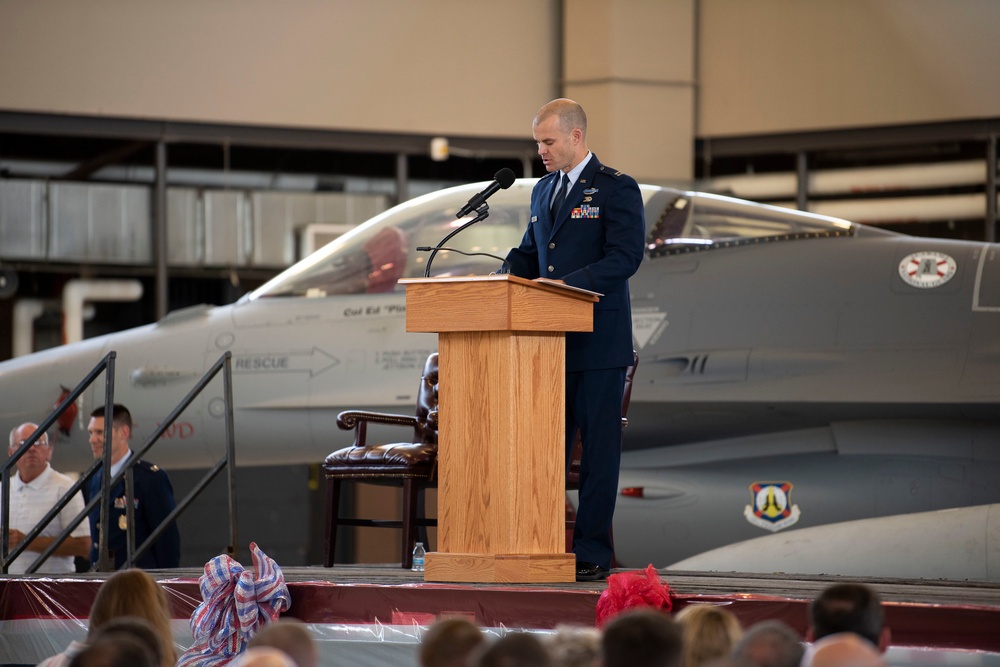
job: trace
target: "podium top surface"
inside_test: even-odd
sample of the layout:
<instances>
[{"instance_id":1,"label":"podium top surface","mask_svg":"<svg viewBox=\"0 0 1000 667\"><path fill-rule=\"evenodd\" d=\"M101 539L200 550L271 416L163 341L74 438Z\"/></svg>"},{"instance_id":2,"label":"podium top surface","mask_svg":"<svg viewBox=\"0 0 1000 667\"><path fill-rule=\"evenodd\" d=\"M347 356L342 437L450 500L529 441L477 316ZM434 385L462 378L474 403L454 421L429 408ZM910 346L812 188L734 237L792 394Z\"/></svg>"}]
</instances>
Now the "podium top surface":
<instances>
[{"instance_id":1,"label":"podium top surface","mask_svg":"<svg viewBox=\"0 0 1000 667\"><path fill-rule=\"evenodd\" d=\"M603 294L572 286L552 280L543 278L531 280L510 274L490 274L483 275L405 278L398 280L399 284L408 285L417 284L456 283L494 282L507 282L544 290L550 290L587 301L597 302Z\"/></svg>"},{"instance_id":2,"label":"podium top surface","mask_svg":"<svg viewBox=\"0 0 1000 667\"><path fill-rule=\"evenodd\" d=\"M552 332L593 331L593 304L599 300L600 294L551 281L534 281L507 274L498 275L401 279L407 290L406 329L411 332L498 331Z\"/></svg>"}]
</instances>

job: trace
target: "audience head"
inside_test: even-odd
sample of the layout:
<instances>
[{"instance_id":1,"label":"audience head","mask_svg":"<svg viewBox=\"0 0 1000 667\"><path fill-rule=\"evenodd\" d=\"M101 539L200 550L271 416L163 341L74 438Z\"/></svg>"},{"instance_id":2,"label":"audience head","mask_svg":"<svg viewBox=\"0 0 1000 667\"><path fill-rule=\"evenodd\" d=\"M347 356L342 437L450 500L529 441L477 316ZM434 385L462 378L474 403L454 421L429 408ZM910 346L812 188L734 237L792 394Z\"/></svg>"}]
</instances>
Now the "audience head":
<instances>
[{"instance_id":1,"label":"audience head","mask_svg":"<svg viewBox=\"0 0 1000 667\"><path fill-rule=\"evenodd\" d=\"M157 663L152 651L141 641L136 637L125 634L98 637L70 661L69 667L157 667Z\"/></svg>"},{"instance_id":2,"label":"audience head","mask_svg":"<svg viewBox=\"0 0 1000 667\"><path fill-rule=\"evenodd\" d=\"M810 604L810 626L806 639L814 642L824 637L843 632L850 632L865 638L882 652L889 646L890 632L883 625L883 610L881 602L874 590L864 584L852 583L834 584L826 589Z\"/></svg>"},{"instance_id":3,"label":"audience head","mask_svg":"<svg viewBox=\"0 0 1000 667\"><path fill-rule=\"evenodd\" d=\"M422 635L419 657L421 667L465 667L470 655L485 639L480 629L473 622L460 618L451 618L438 621L429 627L426 633Z\"/></svg>"},{"instance_id":4,"label":"audience head","mask_svg":"<svg viewBox=\"0 0 1000 667\"><path fill-rule=\"evenodd\" d=\"M301 622L291 619L282 619L265 626L249 641L247 648L268 647L280 650L293 660L297 667L318 667L318 651L311 634Z\"/></svg>"},{"instance_id":5,"label":"audience head","mask_svg":"<svg viewBox=\"0 0 1000 667\"><path fill-rule=\"evenodd\" d=\"M477 667L550 667L551 663L550 657L539 639L531 634L523 632L514 632L506 635L487 645L483 646L471 663Z\"/></svg>"},{"instance_id":6,"label":"audience head","mask_svg":"<svg viewBox=\"0 0 1000 667\"><path fill-rule=\"evenodd\" d=\"M742 636L742 627L733 613L719 606L707 604L692 604L681 610L674 618L681 625L683 640L683 666L688 667L698 667L714 659L729 655Z\"/></svg>"},{"instance_id":7,"label":"audience head","mask_svg":"<svg viewBox=\"0 0 1000 667\"><path fill-rule=\"evenodd\" d=\"M230 664L234 667L296 667L294 660L282 651L273 647L265 646L249 648L234 660Z\"/></svg>"},{"instance_id":8,"label":"audience head","mask_svg":"<svg viewBox=\"0 0 1000 667\"><path fill-rule=\"evenodd\" d=\"M766 620L749 627L733 650L733 656L738 662L755 667L799 667L804 651L800 636L795 631L783 622L775 620Z\"/></svg>"},{"instance_id":9,"label":"audience head","mask_svg":"<svg viewBox=\"0 0 1000 667\"><path fill-rule=\"evenodd\" d=\"M543 644L549 653L554 667L591 667L597 664L601 654L601 633L596 628L561 625L556 627L556 633L543 639Z\"/></svg>"},{"instance_id":10,"label":"audience head","mask_svg":"<svg viewBox=\"0 0 1000 667\"><path fill-rule=\"evenodd\" d=\"M159 638L161 649L161 659L160 664L164 667L173 667L177 660L170 621L170 610L164 590L149 574L139 569L127 569L115 573L104 582L99 589L92 606L89 617L88 643L95 638L97 632L114 619L125 617L138 617L148 622L153 628Z\"/></svg>"},{"instance_id":11,"label":"audience head","mask_svg":"<svg viewBox=\"0 0 1000 667\"><path fill-rule=\"evenodd\" d=\"M682 632L680 626L667 615L661 612L641 609L622 613L605 626L602 639L602 650L604 658L604 667L679 667L682 663Z\"/></svg>"},{"instance_id":12,"label":"audience head","mask_svg":"<svg viewBox=\"0 0 1000 667\"><path fill-rule=\"evenodd\" d=\"M809 667L884 667L886 663L882 659L878 650L867 640L851 632L846 632L833 635L829 635L816 643Z\"/></svg>"},{"instance_id":13,"label":"audience head","mask_svg":"<svg viewBox=\"0 0 1000 667\"><path fill-rule=\"evenodd\" d=\"M92 644L104 638L127 637L139 641L153 654L154 664L158 666L163 664L163 647L158 633L151 623L142 618L134 616L124 616L111 619L105 623L88 638Z\"/></svg>"}]
</instances>

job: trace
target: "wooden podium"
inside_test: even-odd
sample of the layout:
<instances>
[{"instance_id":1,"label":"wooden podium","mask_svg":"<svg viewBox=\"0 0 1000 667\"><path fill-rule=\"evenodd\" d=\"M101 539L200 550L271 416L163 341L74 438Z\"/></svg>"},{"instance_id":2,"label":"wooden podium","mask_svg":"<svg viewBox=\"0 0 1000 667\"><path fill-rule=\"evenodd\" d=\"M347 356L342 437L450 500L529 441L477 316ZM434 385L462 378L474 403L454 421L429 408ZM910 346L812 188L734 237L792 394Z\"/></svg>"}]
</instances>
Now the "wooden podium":
<instances>
[{"instance_id":1,"label":"wooden podium","mask_svg":"<svg viewBox=\"0 0 1000 667\"><path fill-rule=\"evenodd\" d=\"M406 329L411 332L439 333L438 550L425 555L425 580L444 582L575 582L575 556L565 553L565 331L592 331L593 305L599 295L584 290L505 275L475 277L406 279L399 282L406 284Z\"/></svg>"}]
</instances>

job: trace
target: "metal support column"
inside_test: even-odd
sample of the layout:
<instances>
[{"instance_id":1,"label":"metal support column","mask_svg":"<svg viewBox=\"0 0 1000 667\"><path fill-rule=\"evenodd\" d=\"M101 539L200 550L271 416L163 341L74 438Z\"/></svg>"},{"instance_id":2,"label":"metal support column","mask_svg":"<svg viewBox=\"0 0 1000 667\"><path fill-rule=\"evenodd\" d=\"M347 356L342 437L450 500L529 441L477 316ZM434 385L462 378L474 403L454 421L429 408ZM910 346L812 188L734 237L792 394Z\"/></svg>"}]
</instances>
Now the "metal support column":
<instances>
[{"instance_id":1,"label":"metal support column","mask_svg":"<svg viewBox=\"0 0 1000 667\"><path fill-rule=\"evenodd\" d=\"M991 132L987 140L987 169L985 190L986 194L986 214L984 239L990 243L995 243L997 239L997 209L998 185L998 166L997 143L998 138L996 132Z\"/></svg>"},{"instance_id":2,"label":"metal support column","mask_svg":"<svg viewBox=\"0 0 1000 667\"><path fill-rule=\"evenodd\" d=\"M808 157L806 151L798 151L796 158L796 174L797 178L796 203L798 210L803 211L808 211L809 178L808 167Z\"/></svg>"},{"instance_id":3,"label":"metal support column","mask_svg":"<svg viewBox=\"0 0 1000 667\"><path fill-rule=\"evenodd\" d=\"M157 321L166 315L168 308L167 241L167 216L166 193L167 166L166 143L161 140L156 143L155 162L155 209L153 217L153 246L155 270L155 297L156 315Z\"/></svg>"},{"instance_id":4,"label":"metal support column","mask_svg":"<svg viewBox=\"0 0 1000 667\"><path fill-rule=\"evenodd\" d=\"M410 198L408 184L408 156L404 153L398 153L396 161L396 188L397 198L396 203L398 204L408 200Z\"/></svg>"}]
</instances>

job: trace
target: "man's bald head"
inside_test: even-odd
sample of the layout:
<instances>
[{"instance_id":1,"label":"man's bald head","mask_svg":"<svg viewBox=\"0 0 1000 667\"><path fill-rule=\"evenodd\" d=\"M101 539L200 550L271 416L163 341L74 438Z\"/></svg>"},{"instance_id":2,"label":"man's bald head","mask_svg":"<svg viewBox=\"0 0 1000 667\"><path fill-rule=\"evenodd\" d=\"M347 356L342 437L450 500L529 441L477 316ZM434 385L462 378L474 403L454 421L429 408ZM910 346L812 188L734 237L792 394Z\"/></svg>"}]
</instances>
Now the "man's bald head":
<instances>
[{"instance_id":1,"label":"man's bald head","mask_svg":"<svg viewBox=\"0 0 1000 667\"><path fill-rule=\"evenodd\" d=\"M581 105L575 101L565 98L560 98L547 103L537 112L534 122L535 126L553 115L559 118L559 126L563 132L568 133L575 129L579 129L585 140L587 132L587 116Z\"/></svg>"},{"instance_id":2,"label":"man's bald head","mask_svg":"<svg viewBox=\"0 0 1000 667\"><path fill-rule=\"evenodd\" d=\"M268 647L280 650L293 660L298 667L318 667L318 652L313 638L303 623L289 619L283 619L267 625L249 641L248 649Z\"/></svg>"},{"instance_id":3,"label":"man's bald head","mask_svg":"<svg viewBox=\"0 0 1000 667\"><path fill-rule=\"evenodd\" d=\"M882 659L881 655L876 647L869 641L853 633L847 632L829 636L817 642L809 667L885 667L886 663Z\"/></svg>"},{"instance_id":4,"label":"man's bald head","mask_svg":"<svg viewBox=\"0 0 1000 667\"><path fill-rule=\"evenodd\" d=\"M232 663L234 667L296 667L295 662L285 653L277 649L269 647L259 647L255 648L249 648L236 660Z\"/></svg>"}]
</instances>

